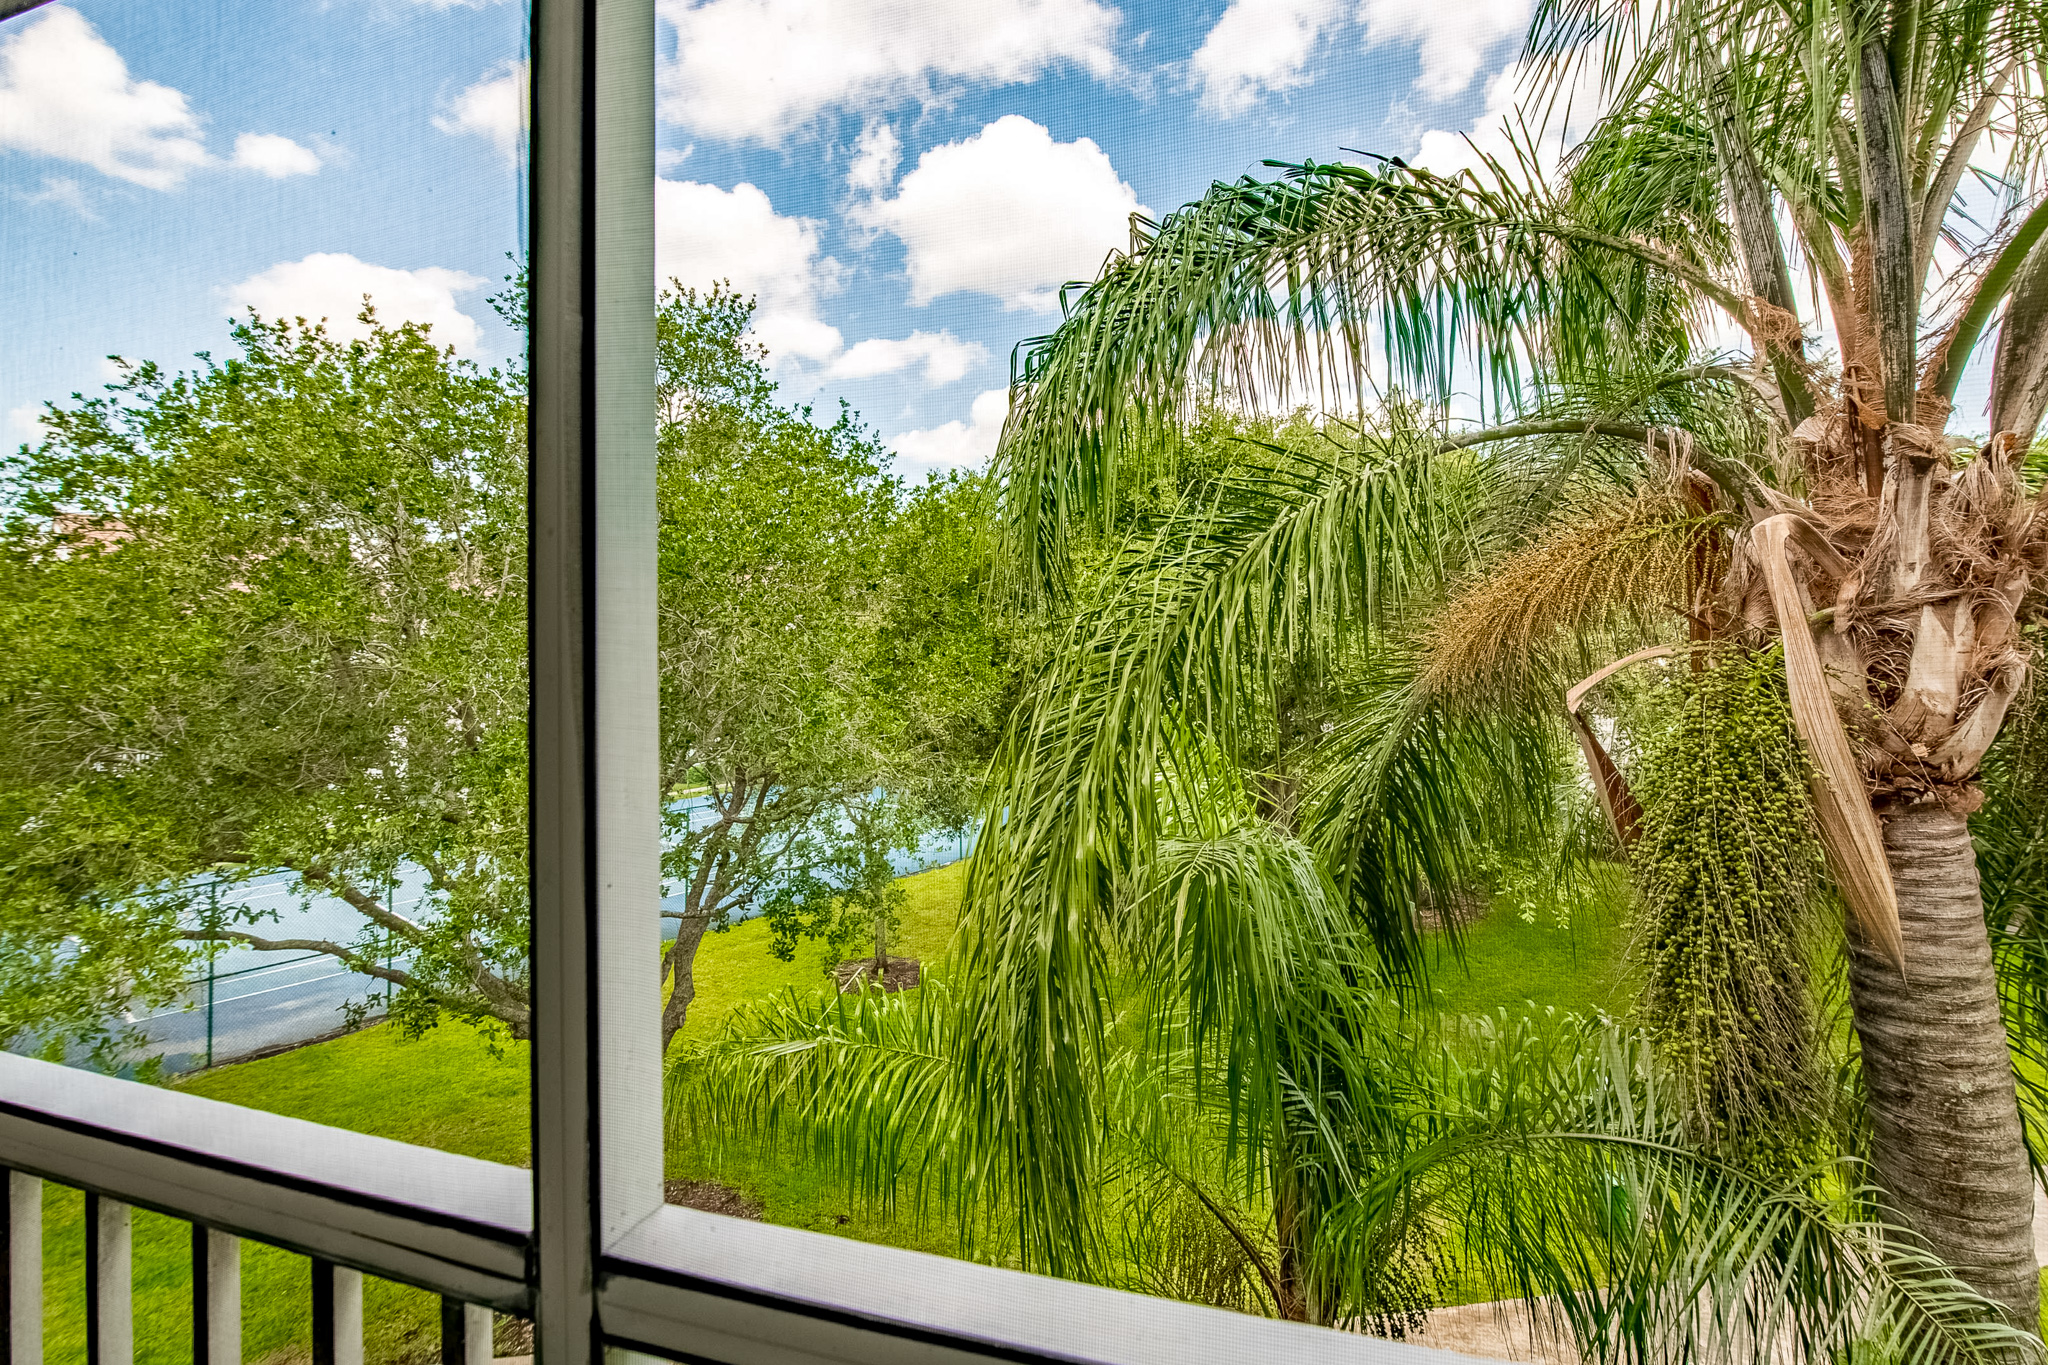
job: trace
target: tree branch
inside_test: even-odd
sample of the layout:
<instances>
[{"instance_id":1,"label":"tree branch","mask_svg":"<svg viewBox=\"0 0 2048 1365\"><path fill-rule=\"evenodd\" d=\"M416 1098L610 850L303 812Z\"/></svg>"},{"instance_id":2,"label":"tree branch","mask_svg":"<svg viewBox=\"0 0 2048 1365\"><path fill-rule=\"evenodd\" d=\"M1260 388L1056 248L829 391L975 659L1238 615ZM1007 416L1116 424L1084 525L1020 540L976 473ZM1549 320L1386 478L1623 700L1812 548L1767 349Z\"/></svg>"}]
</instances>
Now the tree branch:
<instances>
[{"instance_id":1,"label":"tree branch","mask_svg":"<svg viewBox=\"0 0 2048 1365\"><path fill-rule=\"evenodd\" d=\"M416 978L402 969L383 966L347 947L326 940L308 939L269 939L243 931L227 929L182 931L180 937L194 941L239 943L261 951L306 951L334 957L360 974L376 977L403 987L416 986Z\"/></svg>"},{"instance_id":2,"label":"tree branch","mask_svg":"<svg viewBox=\"0 0 2048 1365\"><path fill-rule=\"evenodd\" d=\"M1782 313L1797 316L1788 265L1771 203L1768 183L1756 162L1737 109L1729 79L1708 51L1705 55L1712 69L1713 141L1721 163L1750 294ZM1770 362L1789 429L1795 428L1815 411L1815 399L1802 364L1804 344L1767 342L1764 327L1753 328L1754 343Z\"/></svg>"},{"instance_id":3,"label":"tree branch","mask_svg":"<svg viewBox=\"0 0 2048 1365\"><path fill-rule=\"evenodd\" d=\"M1860 134L1865 223L1872 247L1872 306L1869 313L1876 333L1887 420L1907 424L1915 421L1917 288L1914 283L1912 229L1897 103L1886 46L1873 21L1859 48L1856 95Z\"/></svg>"}]
</instances>

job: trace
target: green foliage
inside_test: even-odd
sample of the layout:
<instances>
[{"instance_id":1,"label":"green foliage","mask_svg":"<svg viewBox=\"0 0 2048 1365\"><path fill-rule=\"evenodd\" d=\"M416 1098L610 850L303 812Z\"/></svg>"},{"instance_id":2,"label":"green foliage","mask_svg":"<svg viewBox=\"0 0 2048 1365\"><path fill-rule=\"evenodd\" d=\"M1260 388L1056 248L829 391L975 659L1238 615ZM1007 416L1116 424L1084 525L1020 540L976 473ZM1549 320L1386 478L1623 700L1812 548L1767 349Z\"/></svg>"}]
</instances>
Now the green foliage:
<instances>
[{"instance_id":1,"label":"green foliage","mask_svg":"<svg viewBox=\"0 0 2048 1365\"><path fill-rule=\"evenodd\" d=\"M105 1021L174 996L197 944L233 942L327 953L380 981L370 998L417 1032L448 1011L523 1034L526 1007L526 480L523 377L458 362L417 327L383 328L347 344L303 324L251 321L234 329L238 355L179 376L136 365L106 395L48 411L49 440L8 460L0 556L0 841L0 1040L32 1034L53 1056L84 1045L109 1066L132 1041ZM669 297L659 318L661 776L670 838L664 872L684 893L680 983L700 932L749 907L766 910L784 940L890 914L886 851L965 820L1013 676L1003 632L983 610L989 490L975 478L936 479L907 495L883 470L886 454L846 411L828 425L777 401L760 352L743 338L752 305L722 290ZM251 912L220 908L200 884L282 871L304 897L339 897L360 914L360 930L337 940L280 937ZM431 904L407 918L382 900L401 863L427 870ZM523 271L496 305L515 322L525 309ZM686 819L684 794L710 798L714 819Z\"/></svg>"},{"instance_id":2,"label":"green foliage","mask_svg":"<svg viewBox=\"0 0 2048 1365\"><path fill-rule=\"evenodd\" d=\"M1985 805L1970 824L1976 840L1986 919L1999 978L2000 995L2030 1153L2037 1168L2048 1167L2048 691L2035 674L2013 705L2004 732L1984 762Z\"/></svg>"},{"instance_id":3,"label":"green foliage","mask_svg":"<svg viewBox=\"0 0 2048 1365\"><path fill-rule=\"evenodd\" d=\"M659 598L665 878L683 897L665 913L687 922L673 967L685 972L697 935L743 909L767 906L787 942L830 911L839 884L858 873L863 851L833 817L844 803L867 800L883 783L895 748L891 719L876 708L865 674L880 575L879 551L895 508L896 486L881 473L885 455L845 411L831 425L818 425L807 408L778 406L763 354L744 338L753 304L722 289L701 297L689 289L665 296L658 320L658 493L661 527ZM709 798L714 819L691 819L678 803L692 791Z\"/></svg>"},{"instance_id":4,"label":"green foliage","mask_svg":"<svg viewBox=\"0 0 2048 1365\"><path fill-rule=\"evenodd\" d=\"M1327 1202L1291 1250L1273 1235L1275 1205L1290 1187L1230 1168L1226 1110L1199 1081L1192 1052L1150 1046L1168 1035L1116 1020L1092 1208L1115 1255L1086 1264L1084 1278L1269 1314L1305 1265L1322 1315L1363 1318L1380 1334L1402 1334L1430 1304L1519 1297L1534 1302L1537 1334L1588 1360L1748 1359L1764 1349L1811 1361L1856 1357L1987 1360L2026 1346L1988 1304L1915 1249L1911 1237L1870 1217L1877 1198L1853 1160L1759 1170L1703 1152L1691 1141L1692 1106L1645 1038L1617 1025L1523 1015L1435 1022L1368 993L1355 997L1349 1046L1324 1049L1322 1099L1302 1094L1305 1178ZM963 1219L970 1252L977 1232L1001 1232L1011 1188L978 1166L972 1077L958 1069L957 1013L940 984L907 994L846 996L821 1006L793 996L736 1014L725 1036L691 1053L671 1074L671 1113L680 1133L820 1164L848 1181L856 1197L884 1208L901 1199Z\"/></svg>"},{"instance_id":5,"label":"green foliage","mask_svg":"<svg viewBox=\"0 0 2048 1365\"><path fill-rule=\"evenodd\" d=\"M987 488L972 477L935 478L907 494L886 470L888 455L848 410L822 425L808 407L780 402L763 353L746 335L754 304L722 287L667 293L657 318L661 550L659 595L663 739L661 785L667 805L664 875L680 897L664 911L681 924L670 960L672 1030L688 997L690 956L702 934L751 909L766 913L785 958L801 937L822 935L845 947L897 914L886 853L914 845L926 830L964 825L1010 678L1000 629L985 610ZM682 797L709 799L709 818L688 815Z\"/></svg>"},{"instance_id":6,"label":"green foliage","mask_svg":"<svg viewBox=\"0 0 2048 1365\"><path fill-rule=\"evenodd\" d=\"M1641 894L1634 929L1644 1018L1684 1084L1702 1138L1749 1143L1788 1132L1814 1114L1820 1090L1810 966L1818 949L1814 911L1821 860L1806 792L1810 769L1790 716L1779 653L1728 648L1698 656L1698 668L1674 667L1636 702L1629 778L1643 810L1639 836L1628 857Z\"/></svg>"},{"instance_id":7,"label":"green foliage","mask_svg":"<svg viewBox=\"0 0 2048 1365\"><path fill-rule=\"evenodd\" d=\"M1447 178L1405 165L1268 164L1278 175L1219 184L1135 236L1066 306L1056 332L1024 344L1002 448L1005 554L1023 593L1076 610L1005 738L962 935L964 1009L950 1036L980 1091L956 1118L1017 1203L1029 1260L1088 1265L1086 1190L1105 1163L1126 1002L1181 976L1122 954L1136 931L1168 936L1133 908L1208 808L1240 839L1251 816L1299 844L1299 858L1260 860L1258 897L1308 902L1326 885L1373 965L1332 953L1359 982L1411 979L1416 908L1454 903L1484 868L1559 839L1557 689L1634 641L1691 640L1737 524L1788 507L1790 434L1832 382L1778 313L1788 258L1807 268L1851 363L1882 374L1894 418L1912 408L1916 372L1938 397L1976 338L1961 332L1947 364L1915 365L1920 332L1993 311L2011 279L1972 265L1949 276L1967 311L1924 291L1937 241L1960 228L1953 193L1985 122L2014 116L2015 205L2037 185L2043 92L2010 73L2038 70L2048 37L2038 6L1970 2L1882 7L1545 0L1531 29L1537 127L1578 66L1599 68L1608 117L1555 168L1527 135L1475 171ZM1719 663L1622 733L1646 815L1642 970L1662 1065L1636 1044L1608 1080L1555 1089L1556 1068L1495 1067L1500 1096L1600 1095L1617 1110L1556 1110L1573 1137L1530 1145L1521 1187L1560 1213L1503 1198L1501 1223L1479 1218L1513 1294L1563 1303L1612 1274L1622 1290L1572 1323L1581 1351L1640 1359L1775 1352L1789 1313L1801 1356L1947 1353L1941 1334L1899 1336L1923 1277L1941 1278L1827 1201L1861 1175L1803 1166L1811 1147L1765 1142L1847 1101L1818 1067L1807 972L1815 865L1801 759L1767 662ZM1284 1251L1308 1210L1328 1225L1344 1206L1342 1131L1375 1157L1406 1150L1375 1125L1387 1081L1415 1067L1355 1065L1366 1046L1291 1030L1280 1015L1260 1067L1290 1067L1301 1122L1258 1128L1270 1074L1223 1089L1220 1142L1255 1133L1275 1173L1261 1215ZM1214 404L1253 412L1303 393L1362 411L1376 388L1394 395L1348 442L1201 470L1191 436ZM1667 482L1656 556L1616 555L1632 528L1587 516ZM1399 1296L1312 1280L1308 1297L1379 1313ZM1392 1266L1376 1213L1342 1267ZM1729 323L1754 333L1755 365L1707 354ZM1502 424L1458 431L1452 398L1476 394ZM1188 1067L1229 1051L1226 996ZM1879 225L1863 184L1872 170L1904 199ZM1433 674L1448 641L1468 642L1460 688ZM2040 339L2017 299L2005 316L2021 356ZM1864 136L1874 116L1897 119L1897 160ZM1421 1166L1387 1177L1388 1201L1415 1199ZM1612 1199L1633 1180L1642 1198L1618 1221ZM1218 959L1243 948L1206 940L1181 948Z\"/></svg>"},{"instance_id":8,"label":"green foliage","mask_svg":"<svg viewBox=\"0 0 2048 1365\"><path fill-rule=\"evenodd\" d=\"M104 396L46 410L47 439L8 460L0 546L0 618L9 643L0 670L0 1033L36 1029L49 1046L99 1039L126 1004L164 1000L186 968L182 943L228 941L326 951L381 978L393 1009L417 1026L443 1011L524 1027L526 888L524 403L517 379L455 360L417 327L383 328L344 344L317 327L252 320L234 329L238 355L177 375L136 364ZM215 912L195 877L234 879L289 869L301 894L342 896L363 914L361 932L341 943L272 939L252 912ZM428 869L435 913L404 919L379 898L401 859ZM383 970L394 945L408 965Z\"/></svg>"}]
</instances>

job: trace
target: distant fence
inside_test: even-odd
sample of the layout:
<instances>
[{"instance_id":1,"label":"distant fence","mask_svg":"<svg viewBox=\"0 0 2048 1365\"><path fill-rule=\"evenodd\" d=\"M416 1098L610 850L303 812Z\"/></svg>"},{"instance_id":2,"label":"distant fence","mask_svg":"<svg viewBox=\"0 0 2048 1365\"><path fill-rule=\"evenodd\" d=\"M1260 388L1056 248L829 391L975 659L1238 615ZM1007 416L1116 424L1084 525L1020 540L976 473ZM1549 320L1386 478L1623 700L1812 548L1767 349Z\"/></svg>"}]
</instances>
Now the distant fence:
<instances>
[{"instance_id":1,"label":"distant fence","mask_svg":"<svg viewBox=\"0 0 2048 1365\"><path fill-rule=\"evenodd\" d=\"M139 1057L161 1055L166 1071L183 1072L302 1043L334 1033L349 1022L345 1006L362 1002L383 983L345 967L329 955L293 950L263 951L243 945L221 945L208 954L205 971L188 979L176 1000L148 1014L127 1020L145 1039ZM357 941L364 923L356 911L335 897L306 897L290 874L275 874L238 883L202 884L193 889L214 895L223 909L267 917L245 928L266 938L320 938L345 943ZM417 915L431 900L423 870L406 867L380 895L395 912ZM394 951L386 958L389 965L404 965L405 955Z\"/></svg>"},{"instance_id":2,"label":"distant fence","mask_svg":"<svg viewBox=\"0 0 2048 1365\"><path fill-rule=\"evenodd\" d=\"M384 983L345 967L328 955L295 951L262 951L234 944L217 948L207 961L207 970L188 979L176 1000L148 1014L124 1019L146 1040L135 1058L161 1055L166 1072L187 1072L328 1037L350 1022L345 1007L363 1002ZM322 938L349 944L357 938L364 923L356 911L334 897L304 897L288 873L242 882L198 887L220 896L222 904L277 917L250 928L268 938ZM963 860L972 849L976 831L933 834L914 850L891 854L891 864L903 876ZM423 870L406 867L386 893L394 910L415 915L431 900ZM663 918L662 938L674 938L676 921ZM404 954L395 954L389 961L403 966ZM682 898L665 895L665 905Z\"/></svg>"}]
</instances>

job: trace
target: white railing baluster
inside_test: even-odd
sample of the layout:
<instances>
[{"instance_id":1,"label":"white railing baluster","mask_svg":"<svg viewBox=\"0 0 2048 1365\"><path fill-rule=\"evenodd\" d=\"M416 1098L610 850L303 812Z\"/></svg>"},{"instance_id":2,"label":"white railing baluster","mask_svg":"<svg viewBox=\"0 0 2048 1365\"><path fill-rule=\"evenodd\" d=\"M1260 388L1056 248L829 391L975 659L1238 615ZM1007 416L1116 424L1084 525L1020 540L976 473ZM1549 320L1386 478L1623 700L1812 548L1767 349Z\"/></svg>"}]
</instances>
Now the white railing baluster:
<instances>
[{"instance_id":1,"label":"white railing baluster","mask_svg":"<svg viewBox=\"0 0 2048 1365\"><path fill-rule=\"evenodd\" d=\"M363 1296L362 1277L359 1271L316 1259L313 1263L313 1365L363 1365Z\"/></svg>"},{"instance_id":2,"label":"white railing baluster","mask_svg":"<svg viewBox=\"0 0 2048 1365\"><path fill-rule=\"evenodd\" d=\"M444 1297L441 1306L441 1340L440 1365L489 1365L493 1358L494 1315L489 1308Z\"/></svg>"},{"instance_id":3,"label":"white railing baluster","mask_svg":"<svg viewBox=\"0 0 2048 1365\"><path fill-rule=\"evenodd\" d=\"M241 1365L241 1240L235 1236L195 1224L193 1228L194 1342L194 1365Z\"/></svg>"},{"instance_id":4,"label":"white railing baluster","mask_svg":"<svg viewBox=\"0 0 2048 1365\"><path fill-rule=\"evenodd\" d=\"M88 1192L86 1196L87 1270L87 1365L133 1365L132 1212L129 1205Z\"/></svg>"},{"instance_id":5,"label":"white railing baluster","mask_svg":"<svg viewBox=\"0 0 2048 1365\"><path fill-rule=\"evenodd\" d=\"M494 1357L494 1314L490 1308L466 1303L463 1308L465 1320L465 1355L462 1365L489 1365Z\"/></svg>"},{"instance_id":6,"label":"white railing baluster","mask_svg":"<svg viewBox=\"0 0 2048 1365\"><path fill-rule=\"evenodd\" d=\"M4 1280L0 1280L0 1317L4 1317L5 1335L0 1341L8 1365L41 1365L43 1339L43 1182L40 1178L8 1170L0 1190L0 1238L4 1238Z\"/></svg>"}]
</instances>

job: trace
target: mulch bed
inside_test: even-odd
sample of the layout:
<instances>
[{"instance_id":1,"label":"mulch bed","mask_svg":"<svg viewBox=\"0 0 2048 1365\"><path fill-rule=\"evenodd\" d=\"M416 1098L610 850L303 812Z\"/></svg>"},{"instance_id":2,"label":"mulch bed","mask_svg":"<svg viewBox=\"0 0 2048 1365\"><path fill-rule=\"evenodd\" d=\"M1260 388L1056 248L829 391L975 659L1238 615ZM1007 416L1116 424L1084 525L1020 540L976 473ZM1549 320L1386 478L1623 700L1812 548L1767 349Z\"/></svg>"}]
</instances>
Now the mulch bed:
<instances>
[{"instance_id":1,"label":"mulch bed","mask_svg":"<svg viewBox=\"0 0 2048 1365\"><path fill-rule=\"evenodd\" d=\"M762 1206L734 1188L715 1181L675 1179L664 1183L664 1202L722 1215L758 1221L762 1219Z\"/></svg>"},{"instance_id":2,"label":"mulch bed","mask_svg":"<svg viewBox=\"0 0 2048 1365\"><path fill-rule=\"evenodd\" d=\"M834 971L839 990L843 992L869 988L877 984L885 991L896 991L918 986L922 968L918 959L890 957L878 984L875 979L873 957L864 957L839 963Z\"/></svg>"},{"instance_id":3,"label":"mulch bed","mask_svg":"<svg viewBox=\"0 0 2048 1365\"><path fill-rule=\"evenodd\" d=\"M1449 922L1460 927L1472 924L1484 918L1491 908L1491 897L1471 892L1460 892L1449 898ZM1423 932L1440 931L1446 927L1445 905L1435 898L1425 897L1415 907L1416 927Z\"/></svg>"}]
</instances>

